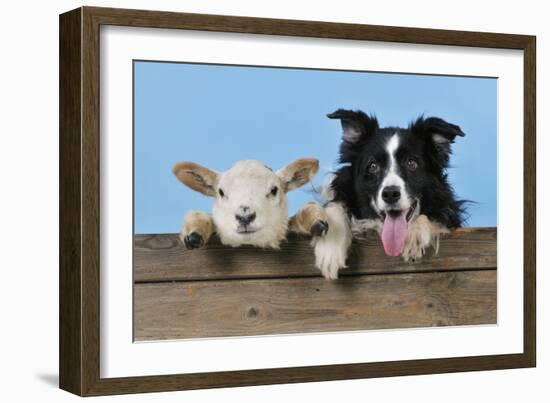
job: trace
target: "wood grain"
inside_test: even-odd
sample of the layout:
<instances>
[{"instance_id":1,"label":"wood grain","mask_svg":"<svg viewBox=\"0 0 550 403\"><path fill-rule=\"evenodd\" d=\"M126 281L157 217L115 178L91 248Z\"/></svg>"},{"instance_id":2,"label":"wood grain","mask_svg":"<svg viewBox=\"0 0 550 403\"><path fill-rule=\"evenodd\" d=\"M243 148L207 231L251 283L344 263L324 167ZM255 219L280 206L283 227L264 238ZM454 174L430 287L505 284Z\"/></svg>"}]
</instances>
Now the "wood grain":
<instances>
[{"instance_id":1,"label":"wood grain","mask_svg":"<svg viewBox=\"0 0 550 403\"><path fill-rule=\"evenodd\" d=\"M524 168L524 245L524 270L524 355L526 360L532 366L536 366L536 318L537 314L536 303L536 235L537 231L536 206L536 184L537 178L536 169L536 38L532 37L524 47Z\"/></svg>"},{"instance_id":2,"label":"wood grain","mask_svg":"<svg viewBox=\"0 0 550 403\"><path fill-rule=\"evenodd\" d=\"M82 47L80 38L81 28L81 10L75 10L60 16L59 47L59 60L60 64L59 79L59 131L60 135L59 170L60 185L59 224L60 229L59 236L59 331L60 335L59 348L60 387L77 394L82 394L82 368L81 353L83 349L81 327L82 322L81 295L82 273L80 264L82 255L81 240L81 178L80 174L81 152L81 96L80 89L82 69L81 62Z\"/></svg>"},{"instance_id":3,"label":"wood grain","mask_svg":"<svg viewBox=\"0 0 550 403\"><path fill-rule=\"evenodd\" d=\"M134 288L135 302L135 340L158 340L203 337L230 336L378 329L389 329L457 325L490 324L496 323L496 270L480 271L357 276L331 281L314 278L219 281L200 281L153 284L136 284Z\"/></svg>"},{"instance_id":4,"label":"wood grain","mask_svg":"<svg viewBox=\"0 0 550 403\"><path fill-rule=\"evenodd\" d=\"M252 247L231 248L214 241L203 249L187 250L176 234L162 234L158 235L135 235L134 240L134 282L216 279L320 276L320 272L314 267L313 251L309 239L290 236L289 241L283 244L281 250L264 250ZM390 258L385 255L378 236L374 234L356 240L353 244L348 262L349 268L341 271L341 276L363 274L429 271L442 271L462 269L496 268L496 228L461 228L443 238L437 256L430 252L423 260L413 263L404 262L399 258Z\"/></svg>"},{"instance_id":5,"label":"wood grain","mask_svg":"<svg viewBox=\"0 0 550 403\"><path fill-rule=\"evenodd\" d=\"M355 40L431 44L457 46L473 46L477 47L522 49L532 36L524 35L483 32L475 32L388 26L312 21L235 16L215 15L127 9L84 7L96 18L109 25L121 25L139 27L160 27L164 28L222 32L259 34Z\"/></svg>"}]
</instances>

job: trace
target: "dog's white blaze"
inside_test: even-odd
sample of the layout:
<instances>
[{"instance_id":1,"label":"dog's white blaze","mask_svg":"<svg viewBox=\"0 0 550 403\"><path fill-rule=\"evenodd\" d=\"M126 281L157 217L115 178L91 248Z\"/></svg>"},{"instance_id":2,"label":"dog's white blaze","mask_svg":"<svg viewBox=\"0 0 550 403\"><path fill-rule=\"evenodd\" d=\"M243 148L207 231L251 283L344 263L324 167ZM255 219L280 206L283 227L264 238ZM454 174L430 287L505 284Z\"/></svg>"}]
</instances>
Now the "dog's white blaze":
<instances>
[{"instance_id":1,"label":"dog's white blaze","mask_svg":"<svg viewBox=\"0 0 550 403\"><path fill-rule=\"evenodd\" d=\"M403 187L404 183L403 179L397 174L395 154L399 146L399 136L395 133L386 144L386 150L389 156L390 166L387 174L382 183L382 188L388 186L396 186Z\"/></svg>"},{"instance_id":2,"label":"dog's white blaze","mask_svg":"<svg viewBox=\"0 0 550 403\"><path fill-rule=\"evenodd\" d=\"M397 174L397 162L395 156L395 154L399 146L399 136L396 132L388 141L386 144L386 150L388 154L390 163L388 171L380 186L377 197L377 205L378 209L384 211L388 206L382 198L382 192L385 187L390 186L398 186L401 192L401 197L396 207L402 210L410 208L411 202L406 189L404 180Z\"/></svg>"}]
</instances>

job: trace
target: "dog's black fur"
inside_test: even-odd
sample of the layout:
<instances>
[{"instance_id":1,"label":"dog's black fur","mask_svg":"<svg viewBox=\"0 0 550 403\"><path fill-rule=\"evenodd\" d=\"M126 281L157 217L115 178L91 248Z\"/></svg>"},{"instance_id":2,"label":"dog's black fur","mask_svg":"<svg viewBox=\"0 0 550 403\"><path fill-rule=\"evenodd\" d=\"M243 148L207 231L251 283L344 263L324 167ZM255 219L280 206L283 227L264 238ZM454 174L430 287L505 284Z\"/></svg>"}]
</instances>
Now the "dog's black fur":
<instances>
[{"instance_id":1,"label":"dog's black fur","mask_svg":"<svg viewBox=\"0 0 550 403\"><path fill-rule=\"evenodd\" d=\"M388 154L385 148L389 138L397 133L399 137L399 146L395 154L399 175L403 180L409 194L420 201L420 213L448 228L460 227L465 221L465 200L457 200L453 190L448 181L446 171L448 167L452 144L456 136L465 136L460 127L435 117L426 118L420 117L406 128L392 127L380 128L376 117L357 111L339 109L327 117L341 120L344 135L340 148L339 162L344 165L336 171L331 186L334 193L334 201L341 202L346 206L348 213L357 219L383 219L383 212L378 211L373 204L382 181L388 169ZM412 158L417 164L414 172L406 168ZM369 172L369 166L374 161L379 168L377 172Z\"/></svg>"}]
</instances>

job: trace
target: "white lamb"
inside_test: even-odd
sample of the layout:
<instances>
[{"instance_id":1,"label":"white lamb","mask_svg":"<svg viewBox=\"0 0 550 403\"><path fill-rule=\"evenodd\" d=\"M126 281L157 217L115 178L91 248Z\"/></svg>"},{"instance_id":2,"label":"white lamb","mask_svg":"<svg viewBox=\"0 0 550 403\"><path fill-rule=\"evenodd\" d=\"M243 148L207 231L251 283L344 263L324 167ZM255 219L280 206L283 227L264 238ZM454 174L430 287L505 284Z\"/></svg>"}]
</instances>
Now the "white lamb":
<instances>
[{"instance_id":1,"label":"white lamb","mask_svg":"<svg viewBox=\"0 0 550 403\"><path fill-rule=\"evenodd\" d=\"M226 172L220 173L192 162L180 162L174 166L173 171L176 177L188 187L205 195L215 198L212 215L199 211L189 211L185 217L183 228L180 237L188 249L202 247L209 239L213 233L217 233L222 243L230 246L251 245L261 247L278 249L281 241L285 239L288 230L310 234L318 238L324 237L328 229L328 217L324 209L318 203L310 202L288 222L287 192L302 186L311 180L318 171L319 163L317 159L300 159L275 172L259 161L253 160L243 160L236 163Z\"/></svg>"}]
</instances>

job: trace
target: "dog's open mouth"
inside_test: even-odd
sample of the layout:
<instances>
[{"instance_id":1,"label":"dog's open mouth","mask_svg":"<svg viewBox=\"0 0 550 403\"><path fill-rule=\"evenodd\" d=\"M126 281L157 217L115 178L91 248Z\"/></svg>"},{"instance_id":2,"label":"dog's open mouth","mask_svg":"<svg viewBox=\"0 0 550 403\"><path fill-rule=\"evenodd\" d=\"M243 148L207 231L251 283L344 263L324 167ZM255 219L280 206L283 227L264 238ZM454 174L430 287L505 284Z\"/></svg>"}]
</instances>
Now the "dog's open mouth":
<instances>
[{"instance_id":1,"label":"dog's open mouth","mask_svg":"<svg viewBox=\"0 0 550 403\"><path fill-rule=\"evenodd\" d=\"M418 205L418 201L416 199L409 208L402 210L389 210L383 213L384 222L381 237L385 253L389 256L399 256L403 249L407 234L407 229L408 223L412 218Z\"/></svg>"}]
</instances>

